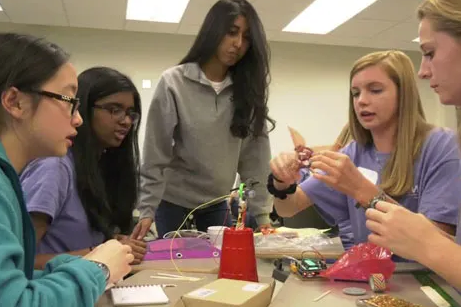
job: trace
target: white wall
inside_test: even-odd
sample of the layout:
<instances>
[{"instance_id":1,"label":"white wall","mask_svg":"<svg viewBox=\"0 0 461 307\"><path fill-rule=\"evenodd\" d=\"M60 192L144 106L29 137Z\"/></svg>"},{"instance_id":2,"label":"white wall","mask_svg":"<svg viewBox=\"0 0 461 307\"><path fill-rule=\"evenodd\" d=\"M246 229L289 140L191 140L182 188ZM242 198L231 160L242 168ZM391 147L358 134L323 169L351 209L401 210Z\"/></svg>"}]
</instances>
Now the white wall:
<instances>
[{"instance_id":1,"label":"white wall","mask_svg":"<svg viewBox=\"0 0 461 307\"><path fill-rule=\"evenodd\" d=\"M275 154L283 150L290 150L292 146L287 129L288 124L302 132L309 146L326 145L332 143L347 120L348 104L348 76L351 65L357 58L373 50L369 49L345 47L273 42L271 46L272 50L272 79L269 102L270 114L277 122L277 129L271 133L272 152ZM142 79L151 79L154 87L163 70L177 63L185 55L194 38L190 36L83 29L76 29L52 27L33 27L0 23L0 31L19 31L44 36L62 46L72 54L72 61L80 71L95 65L106 65L120 70L131 77L141 93L143 105L143 115L140 135L141 147L143 142L147 111L154 89L141 89ZM432 123L455 128L456 122L454 108L441 106L425 80L419 82L421 95L428 120ZM408 52L417 67L420 61L420 53Z\"/></svg>"}]
</instances>

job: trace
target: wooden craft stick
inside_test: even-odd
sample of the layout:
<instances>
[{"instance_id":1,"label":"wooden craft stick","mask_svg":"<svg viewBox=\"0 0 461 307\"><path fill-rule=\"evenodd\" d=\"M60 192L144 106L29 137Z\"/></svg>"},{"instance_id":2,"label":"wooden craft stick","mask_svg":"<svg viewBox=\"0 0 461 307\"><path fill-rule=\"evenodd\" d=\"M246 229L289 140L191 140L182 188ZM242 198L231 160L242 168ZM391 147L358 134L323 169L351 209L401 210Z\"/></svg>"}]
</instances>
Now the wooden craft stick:
<instances>
[{"instance_id":1,"label":"wooden craft stick","mask_svg":"<svg viewBox=\"0 0 461 307\"><path fill-rule=\"evenodd\" d=\"M313 302L316 302L320 300L326 296L330 293L331 293L331 290L329 290L327 291L318 297L313 300Z\"/></svg>"}]
</instances>

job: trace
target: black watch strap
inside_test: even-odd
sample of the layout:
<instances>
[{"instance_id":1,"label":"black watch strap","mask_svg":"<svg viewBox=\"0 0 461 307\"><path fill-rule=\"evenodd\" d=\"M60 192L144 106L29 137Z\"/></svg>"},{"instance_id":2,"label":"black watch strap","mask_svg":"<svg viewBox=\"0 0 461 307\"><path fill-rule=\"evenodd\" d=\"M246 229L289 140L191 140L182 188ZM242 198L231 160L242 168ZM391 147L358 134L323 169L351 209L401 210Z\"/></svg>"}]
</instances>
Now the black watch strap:
<instances>
[{"instance_id":1,"label":"black watch strap","mask_svg":"<svg viewBox=\"0 0 461 307\"><path fill-rule=\"evenodd\" d=\"M297 188L297 184L295 183L289 186L287 189L283 190L277 190L274 185L274 180L281 182L280 180L275 179L274 175L271 172L268 177L267 188L268 192L275 197L278 198L282 200L286 199L288 195L293 194L295 193Z\"/></svg>"}]
</instances>

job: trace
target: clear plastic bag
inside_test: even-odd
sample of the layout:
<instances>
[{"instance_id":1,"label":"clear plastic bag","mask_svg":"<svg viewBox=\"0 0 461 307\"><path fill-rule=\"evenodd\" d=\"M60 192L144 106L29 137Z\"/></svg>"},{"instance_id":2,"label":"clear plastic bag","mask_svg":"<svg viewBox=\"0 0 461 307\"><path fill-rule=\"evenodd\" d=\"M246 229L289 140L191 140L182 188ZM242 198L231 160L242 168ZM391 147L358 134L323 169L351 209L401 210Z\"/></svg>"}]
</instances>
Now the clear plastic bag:
<instances>
[{"instance_id":1,"label":"clear plastic bag","mask_svg":"<svg viewBox=\"0 0 461 307\"><path fill-rule=\"evenodd\" d=\"M322 253L322 251L336 251L340 253L344 251L341 243L332 239L325 234L320 232L315 234L304 236L296 236L285 233L278 234L276 233L267 235L255 236L254 240L256 253L260 255L263 254L283 254L292 256L301 254L301 253L309 251Z\"/></svg>"}]
</instances>

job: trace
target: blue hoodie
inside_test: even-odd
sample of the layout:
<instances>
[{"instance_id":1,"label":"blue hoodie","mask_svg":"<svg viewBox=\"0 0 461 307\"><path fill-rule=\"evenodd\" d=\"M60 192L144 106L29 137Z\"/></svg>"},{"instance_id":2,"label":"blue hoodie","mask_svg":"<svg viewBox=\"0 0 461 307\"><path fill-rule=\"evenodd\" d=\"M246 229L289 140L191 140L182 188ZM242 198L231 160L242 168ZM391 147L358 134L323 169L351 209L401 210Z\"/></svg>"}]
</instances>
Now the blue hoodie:
<instances>
[{"instance_id":1,"label":"blue hoodie","mask_svg":"<svg viewBox=\"0 0 461 307\"><path fill-rule=\"evenodd\" d=\"M1 143L0 144L0 306L10 307L17 306L25 306L29 307L38 306L56 307L67 306L93 306L104 291L106 284L104 274L95 264L80 257L68 255L61 255L48 262L44 271L34 271L34 265L36 237L33 225L26 209L23 195L18 176L11 164Z\"/></svg>"}]
</instances>

